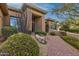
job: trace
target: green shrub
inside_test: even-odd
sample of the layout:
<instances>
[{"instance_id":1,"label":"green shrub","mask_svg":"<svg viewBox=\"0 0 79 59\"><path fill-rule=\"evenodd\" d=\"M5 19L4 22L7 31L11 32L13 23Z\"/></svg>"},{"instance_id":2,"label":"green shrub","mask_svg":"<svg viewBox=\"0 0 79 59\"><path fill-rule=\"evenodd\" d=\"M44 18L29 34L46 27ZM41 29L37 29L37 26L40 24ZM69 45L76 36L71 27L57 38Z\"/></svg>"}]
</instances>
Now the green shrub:
<instances>
[{"instance_id":1,"label":"green shrub","mask_svg":"<svg viewBox=\"0 0 79 59\"><path fill-rule=\"evenodd\" d=\"M69 29L69 25L65 24L67 25L61 25L63 26L59 29L61 30L68 31Z\"/></svg>"},{"instance_id":2,"label":"green shrub","mask_svg":"<svg viewBox=\"0 0 79 59\"><path fill-rule=\"evenodd\" d=\"M2 34L6 36L7 37L8 37L13 34L16 33L17 33L17 29L15 28L11 28L10 26L6 26L2 28Z\"/></svg>"},{"instance_id":3,"label":"green shrub","mask_svg":"<svg viewBox=\"0 0 79 59\"><path fill-rule=\"evenodd\" d=\"M6 26L2 28L2 34L6 35L7 36L8 36L10 31L10 27L8 26Z\"/></svg>"},{"instance_id":4,"label":"green shrub","mask_svg":"<svg viewBox=\"0 0 79 59\"><path fill-rule=\"evenodd\" d=\"M69 32L75 33L79 33L79 29L70 29Z\"/></svg>"},{"instance_id":5,"label":"green shrub","mask_svg":"<svg viewBox=\"0 0 79 59\"><path fill-rule=\"evenodd\" d=\"M60 29L62 30L74 33L79 33L79 29Z\"/></svg>"},{"instance_id":6,"label":"green shrub","mask_svg":"<svg viewBox=\"0 0 79 59\"><path fill-rule=\"evenodd\" d=\"M0 55L9 55L12 56L10 55L15 56L34 56L39 55L39 48L37 44L31 36L27 34L22 33L19 33L15 34L9 37L8 38L1 46L0 49Z\"/></svg>"},{"instance_id":7,"label":"green shrub","mask_svg":"<svg viewBox=\"0 0 79 59\"><path fill-rule=\"evenodd\" d=\"M56 35L55 32L51 32L48 34L52 35Z\"/></svg>"},{"instance_id":8,"label":"green shrub","mask_svg":"<svg viewBox=\"0 0 79 59\"><path fill-rule=\"evenodd\" d=\"M76 48L79 49L79 40L73 37L68 36L64 36L62 37L63 39L64 40Z\"/></svg>"},{"instance_id":9,"label":"green shrub","mask_svg":"<svg viewBox=\"0 0 79 59\"><path fill-rule=\"evenodd\" d=\"M42 35L46 35L47 33L46 32L38 31L36 32L35 33L35 34Z\"/></svg>"},{"instance_id":10,"label":"green shrub","mask_svg":"<svg viewBox=\"0 0 79 59\"><path fill-rule=\"evenodd\" d=\"M14 33L18 32L16 27L14 27L10 26L10 31L14 32Z\"/></svg>"}]
</instances>

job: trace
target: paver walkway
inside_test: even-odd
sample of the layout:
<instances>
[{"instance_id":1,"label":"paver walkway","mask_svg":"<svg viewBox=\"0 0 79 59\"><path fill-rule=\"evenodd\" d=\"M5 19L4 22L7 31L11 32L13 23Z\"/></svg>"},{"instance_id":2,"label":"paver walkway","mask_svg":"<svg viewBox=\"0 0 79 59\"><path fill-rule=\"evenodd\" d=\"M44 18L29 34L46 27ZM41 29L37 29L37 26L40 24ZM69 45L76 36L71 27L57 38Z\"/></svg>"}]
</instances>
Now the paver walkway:
<instances>
[{"instance_id":1,"label":"paver walkway","mask_svg":"<svg viewBox=\"0 0 79 59\"><path fill-rule=\"evenodd\" d=\"M79 51L67 43L58 36L47 36L47 43L48 41L47 46L47 55L52 56L75 56L79 55Z\"/></svg>"}]
</instances>

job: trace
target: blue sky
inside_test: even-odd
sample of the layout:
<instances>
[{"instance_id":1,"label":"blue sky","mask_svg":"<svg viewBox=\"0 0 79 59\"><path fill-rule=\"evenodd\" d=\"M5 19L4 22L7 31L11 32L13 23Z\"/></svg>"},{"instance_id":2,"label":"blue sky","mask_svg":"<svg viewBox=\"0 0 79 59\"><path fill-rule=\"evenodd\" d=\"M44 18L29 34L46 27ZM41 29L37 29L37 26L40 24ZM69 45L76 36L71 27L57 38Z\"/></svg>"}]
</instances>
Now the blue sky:
<instances>
[{"instance_id":1,"label":"blue sky","mask_svg":"<svg viewBox=\"0 0 79 59\"><path fill-rule=\"evenodd\" d=\"M58 21L62 21L62 19L60 19L60 20L56 17L57 16L52 14L52 10L60 6L62 4L58 3L35 3L37 4L33 4L40 8L45 10L49 12L45 15L45 18L50 18L54 19ZM20 9L22 5L21 3L9 3L8 5L13 7L18 8Z\"/></svg>"}]
</instances>

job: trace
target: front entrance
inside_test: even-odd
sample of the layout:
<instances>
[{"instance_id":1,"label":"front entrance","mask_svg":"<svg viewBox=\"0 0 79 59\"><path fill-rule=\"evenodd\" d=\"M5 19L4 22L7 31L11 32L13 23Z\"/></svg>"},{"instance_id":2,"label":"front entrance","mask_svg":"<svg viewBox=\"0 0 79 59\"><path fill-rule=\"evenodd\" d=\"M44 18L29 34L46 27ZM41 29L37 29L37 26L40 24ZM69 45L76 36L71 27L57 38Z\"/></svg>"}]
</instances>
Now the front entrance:
<instances>
[{"instance_id":1,"label":"front entrance","mask_svg":"<svg viewBox=\"0 0 79 59\"><path fill-rule=\"evenodd\" d=\"M40 21L39 23L40 19L40 16L33 14L32 15L32 32L35 32L39 30L40 28Z\"/></svg>"}]
</instances>

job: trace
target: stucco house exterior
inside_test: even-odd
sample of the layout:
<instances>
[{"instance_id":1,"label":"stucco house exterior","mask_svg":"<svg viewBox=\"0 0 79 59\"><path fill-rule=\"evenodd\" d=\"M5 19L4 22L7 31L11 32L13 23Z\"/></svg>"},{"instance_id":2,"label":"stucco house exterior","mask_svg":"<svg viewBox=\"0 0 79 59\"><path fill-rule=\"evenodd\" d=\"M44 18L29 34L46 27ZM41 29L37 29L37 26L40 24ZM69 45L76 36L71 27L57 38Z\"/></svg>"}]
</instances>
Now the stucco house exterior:
<instances>
[{"instance_id":1,"label":"stucco house exterior","mask_svg":"<svg viewBox=\"0 0 79 59\"><path fill-rule=\"evenodd\" d=\"M13 20L13 21L16 21L14 23L15 25L16 26L18 31L21 31L21 32L35 32L35 31L42 31L45 32L45 19L44 19L44 15L47 13L46 11L39 8L32 4L29 3L24 3L21 9L17 9L10 6L7 6L7 4L4 3L4 4L3 3L0 3L0 31L3 26L13 26L12 22L11 21ZM1 32L1 31L0 32Z\"/></svg>"}]
</instances>

